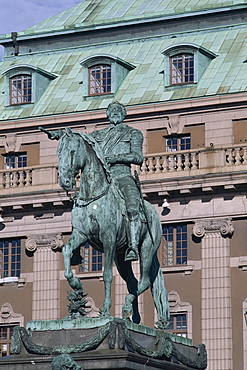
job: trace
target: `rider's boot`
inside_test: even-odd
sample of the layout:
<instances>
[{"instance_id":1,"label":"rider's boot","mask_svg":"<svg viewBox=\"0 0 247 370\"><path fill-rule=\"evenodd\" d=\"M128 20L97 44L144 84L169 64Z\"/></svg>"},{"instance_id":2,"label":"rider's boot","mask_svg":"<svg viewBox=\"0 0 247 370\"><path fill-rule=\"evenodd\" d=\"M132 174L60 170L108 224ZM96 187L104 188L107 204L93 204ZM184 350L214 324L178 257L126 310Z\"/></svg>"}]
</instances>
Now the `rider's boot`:
<instances>
[{"instance_id":1,"label":"rider's boot","mask_svg":"<svg viewBox=\"0 0 247 370\"><path fill-rule=\"evenodd\" d=\"M140 232L141 224L141 223L138 216L135 220L130 218L128 223L129 239L129 246L125 254L125 261L137 261L139 257L138 248Z\"/></svg>"}]
</instances>

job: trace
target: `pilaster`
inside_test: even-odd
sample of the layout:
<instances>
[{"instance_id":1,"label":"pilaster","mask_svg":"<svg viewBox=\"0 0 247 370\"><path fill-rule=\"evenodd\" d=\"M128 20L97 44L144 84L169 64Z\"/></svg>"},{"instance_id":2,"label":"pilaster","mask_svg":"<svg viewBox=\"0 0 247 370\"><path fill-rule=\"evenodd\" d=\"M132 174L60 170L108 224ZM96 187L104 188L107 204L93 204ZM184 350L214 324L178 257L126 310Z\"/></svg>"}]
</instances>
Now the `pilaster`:
<instances>
[{"instance_id":1,"label":"pilaster","mask_svg":"<svg viewBox=\"0 0 247 370\"><path fill-rule=\"evenodd\" d=\"M195 237L202 238L201 249L201 264L202 278L201 282L202 310L202 341L206 346L208 354L208 370L232 370L232 341L231 318L231 303L230 280L230 245L229 238L233 233L233 226L230 219L211 219L196 222L193 231Z\"/></svg>"},{"instance_id":2,"label":"pilaster","mask_svg":"<svg viewBox=\"0 0 247 370\"><path fill-rule=\"evenodd\" d=\"M33 273L33 286L32 307L33 305L32 314L32 320L51 320L60 318L60 297L59 299L60 291L60 263L59 253L55 253L62 247L63 243L62 236L59 234L41 234L43 235L31 236L26 240L26 249L30 252L34 252Z\"/></svg>"}]
</instances>

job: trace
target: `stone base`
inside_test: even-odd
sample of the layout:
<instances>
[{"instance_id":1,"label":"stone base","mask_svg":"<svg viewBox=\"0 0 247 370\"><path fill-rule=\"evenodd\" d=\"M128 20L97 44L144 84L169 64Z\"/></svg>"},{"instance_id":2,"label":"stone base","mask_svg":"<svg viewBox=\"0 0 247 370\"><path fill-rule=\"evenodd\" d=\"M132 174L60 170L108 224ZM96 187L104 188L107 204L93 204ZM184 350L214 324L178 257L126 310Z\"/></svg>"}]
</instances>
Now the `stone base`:
<instances>
[{"instance_id":1,"label":"stone base","mask_svg":"<svg viewBox=\"0 0 247 370\"><path fill-rule=\"evenodd\" d=\"M27 324L27 328L15 328L11 347L12 355L0 359L0 370L24 370L34 369L33 364L36 370L51 370L53 358L65 353L73 357L76 363L84 369L154 369L178 370L187 369L205 369L207 360L204 344L194 347L189 339L176 336L160 330L150 328L143 325L137 325L125 320L113 318L103 319L71 319L48 321L34 321Z\"/></svg>"},{"instance_id":2,"label":"stone base","mask_svg":"<svg viewBox=\"0 0 247 370\"><path fill-rule=\"evenodd\" d=\"M165 360L158 360L150 358L134 353L116 349L112 350L96 350L81 354L75 354L71 355L77 364L81 366L85 370L115 369L128 370L126 369L145 370L161 369L166 370L186 370L190 369L186 366L169 362ZM52 368L52 364L53 356L18 355L13 355L0 359L0 370L51 370Z\"/></svg>"}]
</instances>

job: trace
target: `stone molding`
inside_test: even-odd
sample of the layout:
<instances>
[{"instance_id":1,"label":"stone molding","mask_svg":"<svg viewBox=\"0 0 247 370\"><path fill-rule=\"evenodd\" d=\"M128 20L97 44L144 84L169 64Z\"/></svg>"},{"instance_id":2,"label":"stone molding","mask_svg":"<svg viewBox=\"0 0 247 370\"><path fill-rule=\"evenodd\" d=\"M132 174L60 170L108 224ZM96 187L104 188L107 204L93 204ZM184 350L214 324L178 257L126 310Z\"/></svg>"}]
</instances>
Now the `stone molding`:
<instances>
[{"instance_id":1,"label":"stone molding","mask_svg":"<svg viewBox=\"0 0 247 370\"><path fill-rule=\"evenodd\" d=\"M64 244L62 234L41 234L43 235L32 236L28 237L26 241L25 242L25 247L28 251L33 252L35 252L37 248L44 247L49 247L53 250L59 249L62 248L63 244Z\"/></svg>"},{"instance_id":2,"label":"stone molding","mask_svg":"<svg viewBox=\"0 0 247 370\"><path fill-rule=\"evenodd\" d=\"M193 228L193 233L196 237L201 238L203 238L206 233L219 233L224 237L229 236L229 237L233 234L234 230L233 225L231 219L226 218L224 219L207 219L203 220L195 221L195 224Z\"/></svg>"}]
</instances>

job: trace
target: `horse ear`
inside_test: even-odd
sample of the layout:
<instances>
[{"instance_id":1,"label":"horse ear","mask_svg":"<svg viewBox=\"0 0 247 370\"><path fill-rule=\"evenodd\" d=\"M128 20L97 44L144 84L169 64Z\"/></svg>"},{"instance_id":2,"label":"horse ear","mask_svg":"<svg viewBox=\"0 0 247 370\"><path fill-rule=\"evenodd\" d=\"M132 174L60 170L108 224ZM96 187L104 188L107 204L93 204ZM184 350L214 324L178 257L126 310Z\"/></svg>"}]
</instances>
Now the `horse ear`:
<instances>
[{"instance_id":1,"label":"horse ear","mask_svg":"<svg viewBox=\"0 0 247 370\"><path fill-rule=\"evenodd\" d=\"M72 130L71 129L66 127L65 130L67 135L70 136L73 134Z\"/></svg>"}]
</instances>

